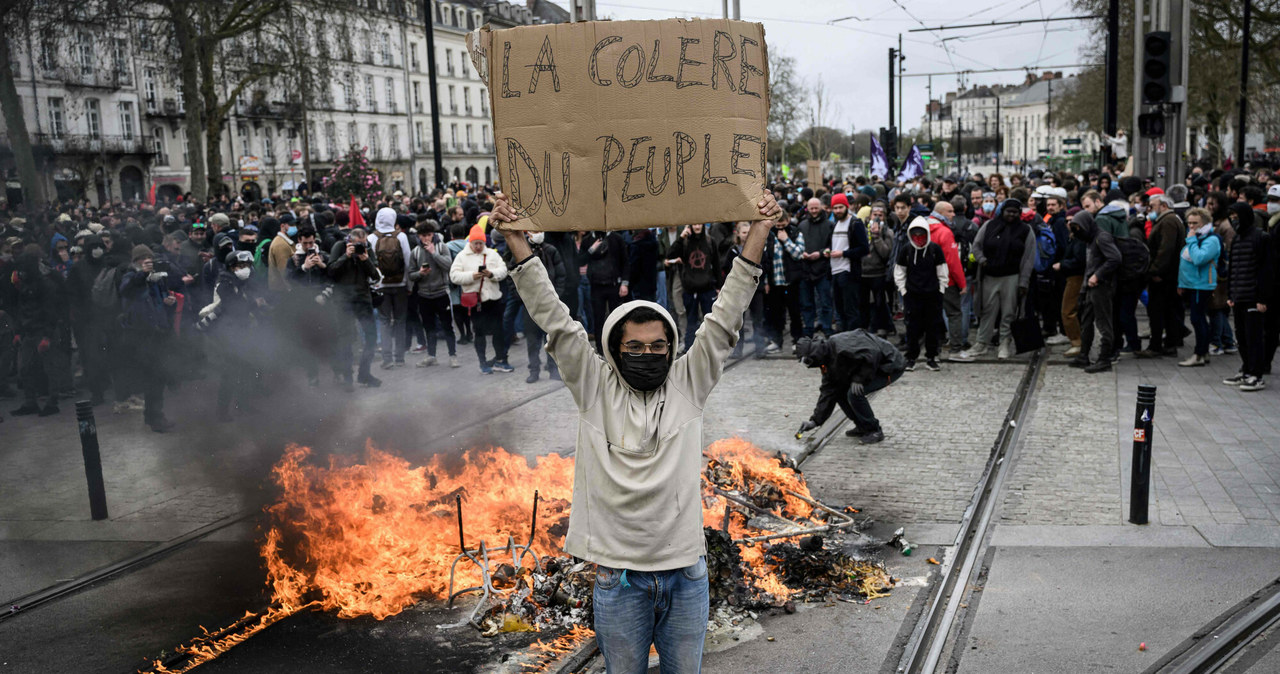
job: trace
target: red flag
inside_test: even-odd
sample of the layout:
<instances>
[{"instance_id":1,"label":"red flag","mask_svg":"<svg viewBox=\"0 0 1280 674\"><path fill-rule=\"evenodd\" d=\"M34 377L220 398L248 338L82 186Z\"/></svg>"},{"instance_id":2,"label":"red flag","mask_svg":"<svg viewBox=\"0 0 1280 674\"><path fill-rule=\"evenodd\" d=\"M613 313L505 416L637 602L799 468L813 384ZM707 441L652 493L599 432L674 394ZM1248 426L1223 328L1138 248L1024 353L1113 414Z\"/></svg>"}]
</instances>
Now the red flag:
<instances>
[{"instance_id":1,"label":"red flag","mask_svg":"<svg viewBox=\"0 0 1280 674\"><path fill-rule=\"evenodd\" d=\"M352 195L350 199L349 214L349 228L358 227L365 227L366 225L365 221L357 205L354 195Z\"/></svg>"},{"instance_id":2,"label":"red flag","mask_svg":"<svg viewBox=\"0 0 1280 674\"><path fill-rule=\"evenodd\" d=\"M156 184L153 182L150 188L149 197L149 204L154 207L156 203Z\"/></svg>"}]
</instances>

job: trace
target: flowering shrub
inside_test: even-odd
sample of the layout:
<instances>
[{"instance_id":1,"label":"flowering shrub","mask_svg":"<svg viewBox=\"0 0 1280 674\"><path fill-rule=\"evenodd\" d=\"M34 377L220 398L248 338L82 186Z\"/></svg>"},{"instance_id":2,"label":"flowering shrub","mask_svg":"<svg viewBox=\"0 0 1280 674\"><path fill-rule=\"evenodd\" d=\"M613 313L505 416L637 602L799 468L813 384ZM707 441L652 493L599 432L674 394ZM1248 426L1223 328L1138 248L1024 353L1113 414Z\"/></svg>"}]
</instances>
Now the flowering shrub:
<instances>
[{"instance_id":1,"label":"flowering shrub","mask_svg":"<svg viewBox=\"0 0 1280 674\"><path fill-rule=\"evenodd\" d=\"M341 203L347 200L353 195L360 201L376 201L383 196L382 185L377 171L371 167L366 155L366 149L352 147L337 163L329 175L323 178L321 182L324 191L334 202Z\"/></svg>"}]
</instances>

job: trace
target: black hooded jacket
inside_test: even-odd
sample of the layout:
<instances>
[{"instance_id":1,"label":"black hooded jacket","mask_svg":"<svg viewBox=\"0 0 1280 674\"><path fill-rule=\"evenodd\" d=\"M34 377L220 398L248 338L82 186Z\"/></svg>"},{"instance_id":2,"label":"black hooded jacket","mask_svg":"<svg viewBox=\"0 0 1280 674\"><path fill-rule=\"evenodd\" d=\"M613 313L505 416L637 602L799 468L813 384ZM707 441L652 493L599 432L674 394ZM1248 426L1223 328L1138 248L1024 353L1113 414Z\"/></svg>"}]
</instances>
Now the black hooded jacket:
<instances>
[{"instance_id":1,"label":"black hooded jacket","mask_svg":"<svg viewBox=\"0 0 1280 674\"><path fill-rule=\"evenodd\" d=\"M1007 199L999 205L994 216L984 226L986 231L983 237L982 249L985 260L983 270L986 275L996 277L1015 275L1021 273L1021 264L1027 241L1029 226L1020 219L1012 224L1007 223L1002 215L1007 208L1015 208L1020 215L1023 207L1019 201L1012 199Z\"/></svg>"},{"instance_id":2,"label":"black hooded jacket","mask_svg":"<svg viewBox=\"0 0 1280 674\"><path fill-rule=\"evenodd\" d=\"M809 367L821 367L823 374L818 401L810 419L819 426L830 417L840 398L848 395L850 386L855 383L866 385L877 377L891 377L902 373L905 368L905 360L901 352L891 343L861 329L836 334L826 340L802 340L797 346L797 354Z\"/></svg>"},{"instance_id":3,"label":"black hooded jacket","mask_svg":"<svg viewBox=\"0 0 1280 674\"><path fill-rule=\"evenodd\" d=\"M1236 233L1231 245L1228 270L1226 277L1228 298L1237 305L1269 304L1273 293L1275 260L1270 259L1267 236L1257 227L1252 208L1245 202L1232 203L1229 210L1237 216Z\"/></svg>"}]
</instances>

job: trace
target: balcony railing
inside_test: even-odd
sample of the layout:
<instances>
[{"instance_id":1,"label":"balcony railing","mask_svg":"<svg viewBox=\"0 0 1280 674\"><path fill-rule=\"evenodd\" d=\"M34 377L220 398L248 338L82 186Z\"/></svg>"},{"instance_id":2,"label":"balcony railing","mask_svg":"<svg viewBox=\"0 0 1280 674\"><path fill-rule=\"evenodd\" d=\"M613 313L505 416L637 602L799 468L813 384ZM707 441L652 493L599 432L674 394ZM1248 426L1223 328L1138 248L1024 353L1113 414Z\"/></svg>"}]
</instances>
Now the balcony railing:
<instances>
[{"instance_id":1,"label":"balcony railing","mask_svg":"<svg viewBox=\"0 0 1280 674\"><path fill-rule=\"evenodd\" d=\"M109 68L93 68L87 70L77 65L68 65L45 71L45 76L57 79L67 86L74 86L113 89L133 85L132 71L125 69L119 71Z\"/></svg>"},{"instance_id":2,"label":"balcony railing","mask_svg":"<svg viewBox=\"0 0 1280 674\"><path fill-rule=\"evenodd\" d=\"M38 148L43 148L55 154L98 154L102 153L121 154L154 154L154 150L139 136L128 137L122 136L92 136L88 134L64 134L57 136L50 134L32 134L33 144Z\"/></svg>"}]
</instances>

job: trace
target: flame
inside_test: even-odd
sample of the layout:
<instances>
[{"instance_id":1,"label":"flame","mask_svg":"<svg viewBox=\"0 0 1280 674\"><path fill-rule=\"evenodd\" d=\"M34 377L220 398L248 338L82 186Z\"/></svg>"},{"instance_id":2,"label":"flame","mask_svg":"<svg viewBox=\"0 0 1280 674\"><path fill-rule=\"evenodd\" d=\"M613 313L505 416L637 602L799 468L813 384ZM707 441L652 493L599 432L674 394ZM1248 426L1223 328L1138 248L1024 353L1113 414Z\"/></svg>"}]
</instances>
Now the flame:
<instances>
[{"instance_id":1,"label":"flame","mask_svg":"<svg viewBox=\"0 0 1280 674\"><path fill-rule=\"evenodd\" d=\"M280 499L266 510L273 520L261 548L271 595L270 607L262 613L249 613L224 629L203 635L176 650L185 657L181 665L154 663L154 671L176 674L193 669L294 613L317 608L336 613L341 619L369 615L379 620L398 614L420 598L447 599L452 565L460 552L457 503L460 498L466 547L474 550L483 539L490 550L505 545L509 536L522 545L530 538L533 489L540 495L532 548L541 556L560 553L572 498L573 459L551 454L530 461L497 447L467 450L460 456L437 455L419 467L367 443L362 464L351 457L330 456L326 466L309 463L310 448L290 444L271 473L280 490ZM737 494L782 518L808 524L815 507L795 495L812 498L801 474L742 438L728 438L708 446L702 484L705 526L727 530L735 540L762 533L747 525L746 509L725 499L716 489ZM798 592L787 587L764 556L765 545L743 543L740 547L745 581L759 594L779 605ZM578 625L563 636L531 646L535 669L553 661L594 633ZM479 569L466 560L456 566L455 590L480 584Z\"/></svg>"}]
</instances>

